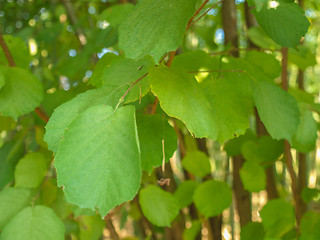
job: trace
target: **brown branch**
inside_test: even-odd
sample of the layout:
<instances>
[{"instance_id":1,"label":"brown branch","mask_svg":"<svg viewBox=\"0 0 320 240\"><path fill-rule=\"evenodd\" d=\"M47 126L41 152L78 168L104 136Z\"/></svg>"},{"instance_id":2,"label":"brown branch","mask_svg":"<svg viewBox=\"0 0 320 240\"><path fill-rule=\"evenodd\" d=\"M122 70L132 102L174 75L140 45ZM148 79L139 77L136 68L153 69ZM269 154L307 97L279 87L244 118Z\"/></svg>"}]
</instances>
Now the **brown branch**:
<instances>
[{"instance_id":1,"label":"brown branch","mask_svg":"<svg viewBox=\"0 0 320 240\"><path fill-rule=\"evenodd\" d=\"M298 183L297 176L294 170L293 165L293 158L292 156L290 143L286 140L284 140L284 154L288 171L291 179L291 186L293 197L295 203L296 217L298 223L300 220L297 213L301 212L300 211L299 206L299 200ZM281 74L282 84L282 89L286 91L288 90L288 85L289 87L288 80L288 48L284 47L283 47L281 51L282 53L282 70Z\"/></svg>"},{"instance_id":2,"label":"brown branch","mask_svg":"<svg viewBox=\"0 0 320 240\"><path fill-rule=\"evenodd\" d=\"M120 240L120 238L117 232L116 231L116 230L111 219L109 218L105 218L106 227L109 231L111 238L112 239L116 240Z\"/></svg>"},{"instance_id":3,"label":"brown branch","mask_svg":"<svg viewBox=\"0 0 320 240\"><path fill-rule=\"evenodd\" d=\"M45 111L44 113L43 109L42 111L40 107L38 107L34 110L35 112L38 116L40 118L46 123L49 121L49 117Z\"/></svg>"},{"instance_id":4,"label":"brown branch","mask_svg":"<svg viewBox=\"0 0 320 240\"><path fill-rule=\"evenodd\" d=\"M8 47L3 38L2 34L0 32L0 44L3 50L8 62L10 67L15 67L16 65L14 61L10 51Z\"/></svg>"}]
</instances>

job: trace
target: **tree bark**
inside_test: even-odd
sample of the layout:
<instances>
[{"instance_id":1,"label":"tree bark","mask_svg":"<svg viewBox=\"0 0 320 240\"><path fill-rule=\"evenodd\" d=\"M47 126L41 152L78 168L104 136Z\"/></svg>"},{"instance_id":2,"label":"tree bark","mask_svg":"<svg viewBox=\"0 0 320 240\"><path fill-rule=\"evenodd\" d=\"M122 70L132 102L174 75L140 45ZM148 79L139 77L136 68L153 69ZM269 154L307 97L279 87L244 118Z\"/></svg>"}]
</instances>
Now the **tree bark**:
<instances>
[{"instance_id":1,"label":"tree bark","mask_svg":"<svg viewBox=\"0 0 320 240\"><path fill-rule=\"evenodd\" d=\"M233 190L235 195L236 207L240 220L240 225L242 226L251 221L252 216L251 205L251 194L243 188L243 185L240 176L239 172L244 162L244 158L241 156L237 156L232 158L233 166ZM237 27L236 6L234 0L223 0L222 3L222 22L225 35L225 44L227 45L229 44L236 49L238 49L238 34ZM236 50L230 52L231 56L238 57L240 53Z\"/></svg>"}]
</instances>

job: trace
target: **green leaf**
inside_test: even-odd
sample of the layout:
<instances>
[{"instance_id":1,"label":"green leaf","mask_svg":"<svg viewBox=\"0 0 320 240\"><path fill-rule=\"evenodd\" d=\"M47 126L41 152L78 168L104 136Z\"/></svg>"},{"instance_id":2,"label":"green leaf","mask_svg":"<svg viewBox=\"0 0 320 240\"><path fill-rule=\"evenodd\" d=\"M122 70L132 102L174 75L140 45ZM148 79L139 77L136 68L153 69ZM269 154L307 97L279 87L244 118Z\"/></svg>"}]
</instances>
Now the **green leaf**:
<instances>
[{"instance_id":1,"label":"green leaf","mask_svg":"<svg viewBox=\"0 0 320 240\"><path fill-rule=\"evenodd\" d=\"M319 198L320 194L320 189L315 188L311 188L305 187L302 192L302 198L305 203L308 203L317 198Z\"/></svg>"},{"instance_id":2,"label":"green leaf","mask_svg":"<svg viewBox=\"0 0 320 240\"><path fill-rule=\"evenodd\" d=\"M168 123L167 119L159 115L148 115L138 114L137 117L137 126L140 145L141 153L141 161L142 169L148 171L150 174L154 167L159 167L162 163L163 157L162 140L164 140L164 145L165 159L167 163L177 148L177 138L176 134L174 130Z\"/></svg>"},{"instance_id":3,"label":"green leaf","mask_svg":"<svg viewBox=\"0 0 320 240\"><path fill-rule=\"evenodd\" d=\"M55 110L46 126L46 133L43 139L48 143L48 147L51 151L56 152L61 139L64 133L68 127L77 116L84 111L90 107L99 104L106 104L115 107L126 90L126 87L118 88L108 86L98 89L86 91L86 92L78 95L71 100L61 105L57 108Z\"/></svg>"},{"instance_id":4,"label":"green leaf","mask_svg":"<svg viewBox=\"0 0 320 240\"><path fill-rule=\"evenodd\" d=\"M178 201L181 207L181 208L186 207L192 203L193 201L193 195L195 190L199 184L196 182L191 180L187 180L185 181L184 181L179 185L177 189L174 193L174 195Z\"/></svg>"},{"instance_id":5,"label":"green leaf","mask_svg":"<svg viewBox=\"0 0 320 240\"><path fill-rule=\"evenodd\" d=\"M24 153L24 144L22 140L23 139L14 139L14 141L5 143L0 149L0 189L1 189L10 182L13 181L14 177L14 170L17 163Z\"/></svg>"},{"instance_id":6,"label":"green leaf","mask_svg":"<svg viewBox=\"0 0 320 240\"><path fill-rule=\"evenodd\" d=\"M255 83L254 90L254 100L260 117L266 128L272 137L276 139L286 139L290 142L292 137L297 130L299 123L300 113L297 104L296 100L290 95L286 92L274 84L264 81L260 81Z\"/></svg>"},{"instance_id":7,"label":"green leaf","mask_svg":"<svg viewBox=\"0 0 320 240\"><path fill-rule=\"evenodd\" d=\"M155 65L151 57L144 57L146 58L136 61L132 59L123 59L115 60L108 65L103 72L102 77L102 81L103 85L117 86L120 87L127 85L128 88L137 80L141 78L147 74L149 68ZM146 77L135 85L131 89L125 102L131 102L135 101L144 96L148 93L150 89L150 85L147 77Z\"/></svg>"},{"instance_id":8,"label":"green leaf","mask_svg":"<svg viewBox=\"0 0 320 240\"><path fill-rule=\"evenodd\" d=\"M261 222L250 222L245 225L245 226L241 228L240 239L243 240L265 240L264 236L265 236L264 228Z\"/></svg>"},{"instance_id":9,"label":"green leaf","mask_svg":"<svg viewBox=\"0 0 320 240\"><path fill-rule=\"evenodd\" d=\"M172 221L178 216L180 207L176 199L172 194L161 189L153 185L149 185L149 186L145 188L140 191L139 200L143 213L150 222L157 226L163 227L166 226L170 226Z\"/></svg>"},{"instance_id":10,"label":"green leaf","mask_svg":"<svg viewBox=\"0 0 320 240\"><path fill-rule=\"evenodd\" d=\"M120 107L116 112L111 106L103 105L95 105L82 113L73 121L64 135L60 143L55 159L55 166L57 170L58 186L64 186L64 191L68 201L84 208L95 209L97 206L101 215L104 216L115 206L133 198L139 189L141 174L139 145L135 120L135 108L131 106Z\"/></svg>"},{"instance_id":11,"label":"green leaf","mask_svg":"<svg viewBox=\"0 0 320 240\"><path fill-rule=\"evenodd\" d=\"M26 45L23 40L17 37L13 37L12 35L3 35L5 42L8 47L14 61L18 68L19 67L25 69L29 69L29 66L32 60L32 58L29 53L29 51ZM5 55L2 48L0 48L0 62L5 65L9 66L9 64Z\"/></svg>"},{"instance_id":12,"label":"green leaf","mask_svg":"<svg viewBox=\"0 0 320 240\"><path fill-rule=\"evenodd\" d=\"M281 237L293 228L295 227L295 217L294 208L287 202L283 199L278 199L276 200L272 200L267 203L260 212L260 215L262 219L262 223L265 229L266 233L266 237L275 237L273 238Z\"/></svg>"},{"instance_id":13,"label":"green leaf","mask_svg":"<svg viewBox=\"0 0 320 240\"><path fill-rule=\"evenodd\" d=\"M15 120L13 118L4 116L0 116L0 131L6 130L8 130L6 131L11 130L15 128L17 124Z\"/></svg>"},{"instance_id":14,"label":"green leaf","mask_svg":"<svg viewBox=\"0 0 320 240\"><path fill-rule=\"evenodd\" d=\"M0 228L2 231L5 226L18 212L31 203L31 191L27 189L17 188L7 188L0 192L0 213L1 211L0 220Z\"/></svg>"},{"instance_id":15,"label":"green leaf","mask_svg":"<svg viewBox=\"0 0 320 240\"><path fill-rule=\"evenodd\" d=\"M231 141L226 142L223 148L227 153L230 156L236 156L241 154L241 151L242 145L248 141L253 140L255 140L256 136L254 134L251 129L248 129L245 134L230 140Z\"/></svg>"},{"instance_id":16,"label":"green leaf","mask_svg":"<svg viewBox=\"0 0 320 240\"><path fill-rule=\"evenodd\" d=\"M119 48L123 50L127 58L131 58L140 59L147 55L151 55L157 64L160 59L165 53L176 50L182 43L183 37L189 18L191 18L194 13L196 0L190 0L187 2L183 0L177 0L168 2L167 0L160 0L156 1L150 0L145 0L139 2L135 8L122 23L119 28Z\"/></svg>"},{"instance_id":17,"label":"green leaf","mask_svg":"<svg viewBox=\"0 0 320 240\"><path fill-rule=\"evenodd\" d=\"M320 214L316 212L312 212L310 211L306 213L305 214L301 220L300 231L301 234L299 240L315 240L320 239Z\"/></svg>"},{"instance_id":18,"label":"green leaf","mask_svg":"<svg viewBox=\"0 0 320 240\"><path fill-rule=\"evenodd\" d=\"M292 63L298 66L300 70L305 70L307 67L317 65L316 56L307 46L300 45L295 48L290 48L289 51L288 60Z\"/></svg>"},{"instance_id":19,"label":"green leaf","mask_svg":"<svg viewBox=\"0 0 320 240\"><path fill-rule=\"evenodd\" d=\"M187 152L186 156L182 159L182 165L187 171L196 176L202 178L211 173L211 167L208 156L204 153L200 151L193 151L191 152Z\"/></svg>"},{"instance_id":20,"label":"green leaf","mask_svg":"<svg viewBox=\"0 0 320 240\"><path fill-rule=\"evenodd\" d=\"M263 167L262 167L258 164L254 162L246 161L240 170L240 174L241 180L245 189L251 192L258 192L265 189L266 185L266 177L265 172Z\"/></svg>"},{"instance_id":21,"label":"green leaf","mask_svg":"<svg viewBox=\"0 0 320 240\"><path fill-rule=\"evenodd\" d=\"M40 153L36 152L32 153L29 153L22 158L18 163L16 166L14 176L15 174L15 187L35 188L39 187L42 181L45 176L48 169L48 162L44 155Z\"/></svg>"},{"instance_id":22,"label":"green leaf","mask_svg":"<svg viewBox=\"0 0 320 240\"><path fill-rule=\"evenodd\" d=\"M211 113L211 108L207 100L197 82L192 75L185 72L177 68L168 68L161 65L150 70L149 77L152 91L159 99L161 107L168 115L179 119L186 124L189 131L197 137L206 137L216 139L216 126L214 126L214 120Z\"/></svg>"},{"instance_id":23,"label":"green leaf","mask_svg":"<svg viewBox=\"0 0 320 240\"><path fill-rule=\"evenodd\" d=\"M102 86L102 77L104 69L108 66L114 61L115 61L120 58L123 58L120 56L116 55L112 53L106 53L97 63L95 66L94 70L90 79L87 83L95 86L100 87Z\"/></svg>"},{"instance_id":24,"label":"green leaf","mask_svg":"<svg viewBox=\"0 0 320 240\"><path fill-rule=\"evenodd\" d=\"M79 225L80 229L79 234L80 240L96 240L101 239L102 233L103 235L103 230L105 226L105 221L102 219L97 215L95 216L83 216L79 217Z\"/></svg>"},{"instance_id":25,"label":"green leaf","mask_svg":"<svg viewBox=\"0 0 320 240\"><path fill-rule=\"evenodd\" d=\"M39 106L42 100L43 96L43 88L41 82L36 78L28 71L20 68L14 67L1 67L0 70L4 74L5 78L5 85L1 88L0 93L0 111L3 115L12 117L16 119L20 116L28 113L32 111Z\"/></svg>"},{"instance_id":26,"label":"green leaf","mask_svg":"<svg viewBox=\"0 0 320 240\"><path fill-rule=\"evenodd\" d=\"M125 4L115 5L107 8L101 13L98 19L101 21L107 21L110 25L114 27L118 27L123 21L130 13L133 10L134 6L133 4L127 3Z\"/></svg>"},{"instance_id":27,"label":"green leaf","mask_svg":"<svg viewBox=\"0 0 320 240\"><path fill-rule=\"evenodd\" d=\"M192 221L192 226L190 228L186 228L183 233L183 240L193 240L197 239L197 237L200 233L200 231L202 227L202 222L199 220L194 220L196 221Z\"/></svg>"},{"instance_id":28,"label":"green leaf","mask_svg":"<svg viewBox=\"0 0 320 240\"><path fill-rule=\"evenodd\" d=\"M203 68L207 68L209 71L211 67L212 69L212 63L213 61L209 54L203 51L199 50L196 51L188 52L177 55L174 59L172 65L172 67L180 68L184 68L188 71L197 71Z\"/></svg>"},{"instance_id":29,"label":"green leaf","mask_svg":"<svg viewBox=\"0 0 320 240\"><path fill-rule=\"evenodd\" d=\"M0 240L26 240L24 239L33 240L44 240L42 239L51 240L63 240L65 228L63 223L57 216L52 209L44 206L37 206L33 208L29 207L25 208L17 214L3 230L0 237Z\"/></svg>"},{"instance_id":30,"label":"green leaf","mask_svg":"<svg viewBox=\"0 0 320 240\"><path fill-rule=\"evenodd\" d=\"M253 106L253 100L243 94L240 90L244 82L239 79L233 77L231 78L224 78L216 79L212 81L207 81L201 84L202 88L206 95L208 99L212 109L212 115L214 119L214 125L220 127L216 129L218 135L217 140L221 143L238 135L244 134L249 127L249 117L252 112Z\"/></svg>"},{"instance_id":31,"label":"green leaf","mask_svg":"<svg viewBox=\"0 0 320 240\"><path fill-rule=\"evenodd\" d=\"M256 45L262 48L268 49L272 49L272 50L281 48L280 47L277 43L276 43L259 27L253 27L249 29L247 33L250 40L251 41Z\"/></svg>"},{"instance_id":32,"label":"green leaf","mask_svg":"<svg viewBox=\"0 0 320 240\"><path fill-rule=\"evenodd\" d=\"M271 79L275 79L276 78L280 75L281 69L280 63L272 54L268 54L264 52L252 51L250 51L246 53L245 58L246 61L253 65L260 70Z\"/></svg>"},{"instance_id":33,"label":"green leaf","mask_svg":"<svg viewBox=\"0 0 320 240\"><path fill-rule=\"evenodd\" d=\"M248 141L243 144L241 148L241 152L245 159L248 161L256 163L264 163L273 162L279 158L283 152L283 141L280 141L273 139L269 136L263 136L259 138L254 140Z\"/></svg>"},{"instance_id":34,"label":"green leaf","mask_svg":"<svg viewBox=\"0 0 320 240\"><path fill-rule=\"evenodd\" d=\"M256 18L259 24L270 37L277 43L284 47L294 47L298 45L301 39L306 33L310 24L308 20L304 15L303 10L295 3L288 3L284 1L279 0L277 1L269 1L267 5L266 3L259 12L255 12Z\"/></svg>"},{"instance_id":35,"label":"green leaf","mask_svg":"<svg viewBox=\"0 0 320 240\"><path fill-rule=\"evenodd\" d=\"M5 82L5 76L3 70L2 72L0 68L0 89L4 86Z\"/></svg>"},{"instance_id":36,"label":"green leaf","mask_svg":"<svg viewBox=\"0 0 320 240\"><path fill-rule=\"evenodd\" d=\"M195 190L194 197L194 201L197 208L206 218L216 216L220 214L227 208L231 205L232 199L232 191L227 183L214 180L210 180L203 183Z\"/></svg>"},{"instance_id":37,"label":"green leaf","mask_svg":"<svg viewBox=\"0 0 320 240\"><path fill-rule=\"evenodd\" d=\"M302 152L306 153L311 151L315 149L315 146L317 138L317 123L314 119L312 115L312 112L306 109L301 109L300 123L298 128L297 131L293 137L292 142L292 147L296 149L300 152Z\"/></svg>"}]
</instances>

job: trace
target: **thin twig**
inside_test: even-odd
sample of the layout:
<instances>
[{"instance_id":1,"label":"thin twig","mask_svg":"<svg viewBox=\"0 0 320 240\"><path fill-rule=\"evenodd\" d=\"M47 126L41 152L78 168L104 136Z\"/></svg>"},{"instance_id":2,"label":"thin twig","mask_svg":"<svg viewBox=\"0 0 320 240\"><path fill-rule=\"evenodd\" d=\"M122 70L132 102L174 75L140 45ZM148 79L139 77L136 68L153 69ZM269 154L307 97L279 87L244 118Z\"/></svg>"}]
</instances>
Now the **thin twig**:
<instances>
[{"instance_id":1,"label":"thin twig","mask_svg":"<svg viewBox=\"0 0 320 240\"><path fill-rule=\"evenodd\" d=\"M197 22L206 15L209 11L213 9L218 5L223 2L222 1L222 0L218 2L211 7L206 10L203 14L190 24L190 26L191 26Z\"/></svg>"},{"instance_id":2,"label":"thin twig","mask_svg":"<svg viewBox=\"0 0 320 240\"><path fill-rule=\"evenodd\" d=\"M193 20L205 6L209 1L210 0L205 0L204 2L197 10L194 14L189 20L187 25L186 30L188 30L192 24Z\"/></svg>"},{"instance_id":3,"label":"thin twig","mask_svg":"<svg viewBox=\"0 0 320 240\"><path fill-rule=\"evenodd\" d=\"M3 50L8 62L10 67L15 67L16 65L14 61L10 51L8 47L3 38L2 34L0 32L0 44Z\"/></svg>"},{"instance_id":4,"label":"thin twig","mask_svg":"<svg viewBox=\"0 0 320 240\"><path fill-rule=\"evenodd\" d=\"M243 70L204 70L202 71L188 71L188 73L203 73L218 72L240 72L245 73L245 71Z\"/></svg>"},{"instance_id":5,"label":"thin twig","mask_svg":"<svg viewBox=\"0 0 320 240\"><path fill-rule=\"evenodd\" d=\"M278 49L266 49L251 47L247 48L231 48L227 50L214 52L209 53L210 56L219 55L226 53L228 53L234 51L248 51L255 50L261 52L267 51L271 51L275 52L278 51L282 51Z\"/></svg>"}]
</instances>

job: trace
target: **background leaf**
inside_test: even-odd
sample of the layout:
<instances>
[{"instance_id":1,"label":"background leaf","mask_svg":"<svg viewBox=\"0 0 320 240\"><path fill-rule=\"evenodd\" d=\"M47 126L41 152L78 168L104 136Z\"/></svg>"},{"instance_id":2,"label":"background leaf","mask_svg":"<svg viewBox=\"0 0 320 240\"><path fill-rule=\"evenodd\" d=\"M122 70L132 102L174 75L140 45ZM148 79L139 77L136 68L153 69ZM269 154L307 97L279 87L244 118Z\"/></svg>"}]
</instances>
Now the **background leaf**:
<instances>
[{"instance_id":1,"label":"background leaf","mask_svg":"<svg viewBox=\"0 0 320 240\"><path fill-rule=\"evenodd\" d=\"M39 106L42 100L43 96L43 88L41 82L33 75L28 71L20 68L14 67L6 68L8 67L0 67L0 72L1 70L5 77L5 84L0 90L0 111L3 115L12 117L16 119L20 116L28 113L32 111Z\"/></svg>"},{"instance_id":2,"label":"background leaf","mask_svg":"<svg viewBox=\"0 0 320 240\"><path fill-rule=\"evenodd\" d=\"M48 169L49 162L42 153L34 152L34 153L30 153L26 154L23 158L19 160L18 164L16 166L14 176L15 174L15 187L35 188L39 187L42 181L45 176Z\"/></svg>"},{"instance_id":3,"label":"background leaf","mask_svg":"<svg viewBox=\"0 0 320 240\"><path fill-rule=\"evenodd\" d=\"M176 199L172 194L161 189L153 185L149 185L149 186L145 188L140 191L139 200L143 213L147 218L151 222L157 226L170 226L172 221L176 218L179 212L179 205Z\"/></svg>"},{"instance_id":4,"label":"background leaf","mask_svg":"<svg viewBox=\"0 0 320 240\"><path fill-rule=\"evenodd\" d=\"M272 200L267 203L260 212L260 215L262 219L262 223L265 229L266 233L266 237L281 237L295 226L295 219L294 208L287 202L283 199L278 199L276 200Z\"/></svg>"},{"instance_id":5,"label":"background leaf","mask_svg":"<svg viewBox=\"0 0 320 240\"><path fill-rule=\"evenodd\" d=\"M2 231L5 226L18 212L31 203L31 200L32 194L31 190L20 188L6 188L0 192L0 210L1 214L0 217L0 228Z\"/></svg>"},{"instance_id":6,"label":"background leaf","mask_svg":"<svg viewBox=\"0 0 320 240\"><path fill-rule=\"evenodd\" d=\"M47 207L43 206L36 206L35 208L27 207L17 214L3 230L0 237L1 240L22 240L26 239L31 240L41 240L45 239L50 240L64 240L64 233L65 229L63 223L51 209Z\"/></svg>"},{"instance_id":7,"label":"background leaf","mask_svg":"<svg viewBox=\"0 0 320 240\"><path fill-rule=\"evenodd\" d=\"M211 167L208 156L204 153L200 151L190 151L192 152L187 152L186 156L182 159L182 165L187 171L196 176L201 178L211 173Z\"/></svg>"},{"instance_id":8,"label":"background leaf","mask_svg":"<svg viewBox=\"0 0 320 240\"><path fill-rule=\"evenodd\" d=\"M213 180L208 180L203 183L195 190L194 197L194 201L197 208L205 217L209 217L216 216L222 213L225 209L229 207L232 201L232 192L229 186L224 182Z\"/></svg>"}]
</instances>

